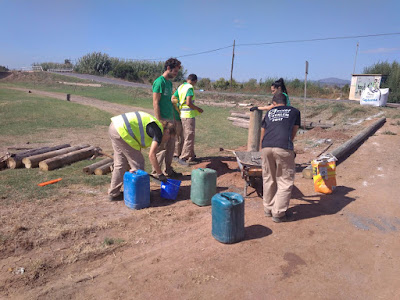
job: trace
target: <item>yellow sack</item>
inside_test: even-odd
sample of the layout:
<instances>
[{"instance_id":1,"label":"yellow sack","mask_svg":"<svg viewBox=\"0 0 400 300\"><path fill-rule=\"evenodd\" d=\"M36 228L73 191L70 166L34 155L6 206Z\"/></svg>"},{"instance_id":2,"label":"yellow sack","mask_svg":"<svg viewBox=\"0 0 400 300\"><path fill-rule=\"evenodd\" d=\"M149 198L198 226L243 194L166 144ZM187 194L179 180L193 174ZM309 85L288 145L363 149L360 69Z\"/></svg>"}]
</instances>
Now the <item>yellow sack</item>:
<instances>
[{"instance_id":1,"label":"yellow sack","mask_svg":"<svg viewBox=\"0 0 400 300\"><path fill-rule=\"evenodd\" d=\"M333 155L329 154L311 162L313 171L313 179L314 183L315 191L325 194L331 194L336 187L336 163L337 159Z\"/></svg>"}]
</instances>

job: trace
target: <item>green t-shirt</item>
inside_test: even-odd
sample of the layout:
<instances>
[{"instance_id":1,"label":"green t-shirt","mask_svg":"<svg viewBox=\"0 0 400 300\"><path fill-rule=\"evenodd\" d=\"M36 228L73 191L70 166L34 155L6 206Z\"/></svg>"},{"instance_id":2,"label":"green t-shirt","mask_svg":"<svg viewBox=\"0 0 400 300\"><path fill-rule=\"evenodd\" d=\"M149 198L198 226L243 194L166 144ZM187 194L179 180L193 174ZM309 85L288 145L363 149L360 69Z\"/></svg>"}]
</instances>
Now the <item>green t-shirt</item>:
<instances>
[{"instance_id":1,"label":"green t-shirt","mask_svg":"<svg viewBox=\"0 0 400 300\"><path fill-rule=\"evenodd\" d=\"M163 119L172 120L174 119L174 115L173 111L175 110L173 107L171 100L172 92L173 88L172 83L171 81L167 80L162 76L160 76L154 81L152 89L153 93L160 93L161 97L159 102L161 118Z\"/></svg>"}]
</instances>

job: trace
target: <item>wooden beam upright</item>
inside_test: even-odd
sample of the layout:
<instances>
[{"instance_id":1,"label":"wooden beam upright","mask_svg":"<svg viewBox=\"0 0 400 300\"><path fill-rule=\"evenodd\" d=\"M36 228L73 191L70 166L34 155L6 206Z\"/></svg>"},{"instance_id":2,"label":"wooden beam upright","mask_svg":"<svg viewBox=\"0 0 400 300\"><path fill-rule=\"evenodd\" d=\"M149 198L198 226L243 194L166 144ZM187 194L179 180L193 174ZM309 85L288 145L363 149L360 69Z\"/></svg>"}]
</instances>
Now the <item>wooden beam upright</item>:
<instances>
[{"instance_id":1,"label":"wooden beam upright","mask_svg":"<svg viewBox=\"0 0 400 300\"><path fill-rule=\"evenodd\" d=\"M254 110L250 115L248 138L247 151L259 151L260 140L261 136L261 129L262 115L262 111L258 110Z\"/></svg>"}]
</instances>

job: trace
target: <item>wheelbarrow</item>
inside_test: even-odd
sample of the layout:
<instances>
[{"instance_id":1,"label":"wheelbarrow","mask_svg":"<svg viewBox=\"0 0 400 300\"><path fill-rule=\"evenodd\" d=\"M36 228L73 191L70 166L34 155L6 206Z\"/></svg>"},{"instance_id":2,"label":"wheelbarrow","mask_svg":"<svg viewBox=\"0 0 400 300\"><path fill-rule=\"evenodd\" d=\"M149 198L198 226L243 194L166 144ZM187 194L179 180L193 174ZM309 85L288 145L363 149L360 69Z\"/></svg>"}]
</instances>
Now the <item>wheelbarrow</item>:
<instances>
[{"instance_id":1,"label":"wheelbarrow","mask_svg":"<svg viewBox=\"0 0 400 300\"><path fill-rule=\"evenodd\" d=\"M256 191L258 196L262 198L262 166L260 152L248 152L232 151L236 157L238 163L242 178L245 180L245 184L243 194L244 197L248 196L247 191L248 186L253 187Z\"/></svg>"}]
</instances>

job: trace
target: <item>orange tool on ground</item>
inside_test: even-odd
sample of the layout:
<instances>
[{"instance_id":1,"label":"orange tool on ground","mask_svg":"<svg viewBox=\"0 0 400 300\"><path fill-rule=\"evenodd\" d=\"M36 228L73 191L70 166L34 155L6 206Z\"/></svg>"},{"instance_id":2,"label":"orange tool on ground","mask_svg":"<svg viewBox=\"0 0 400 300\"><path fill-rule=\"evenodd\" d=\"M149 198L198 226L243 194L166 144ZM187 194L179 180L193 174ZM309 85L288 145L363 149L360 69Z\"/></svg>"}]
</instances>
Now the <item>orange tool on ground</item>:
<instances>
[{"instance_id":1,"label":"orange tool on ground","mask_svg":"<svg viewBox=\"0 0 400 300\"><path fill-rule=\"evenodd\" d=\"M62 178L58 178L58 179L51 180L46 182L39 183L38 186L42 187L44 186L58 182L62 180Z\"/></svg>"}]
</instances>

